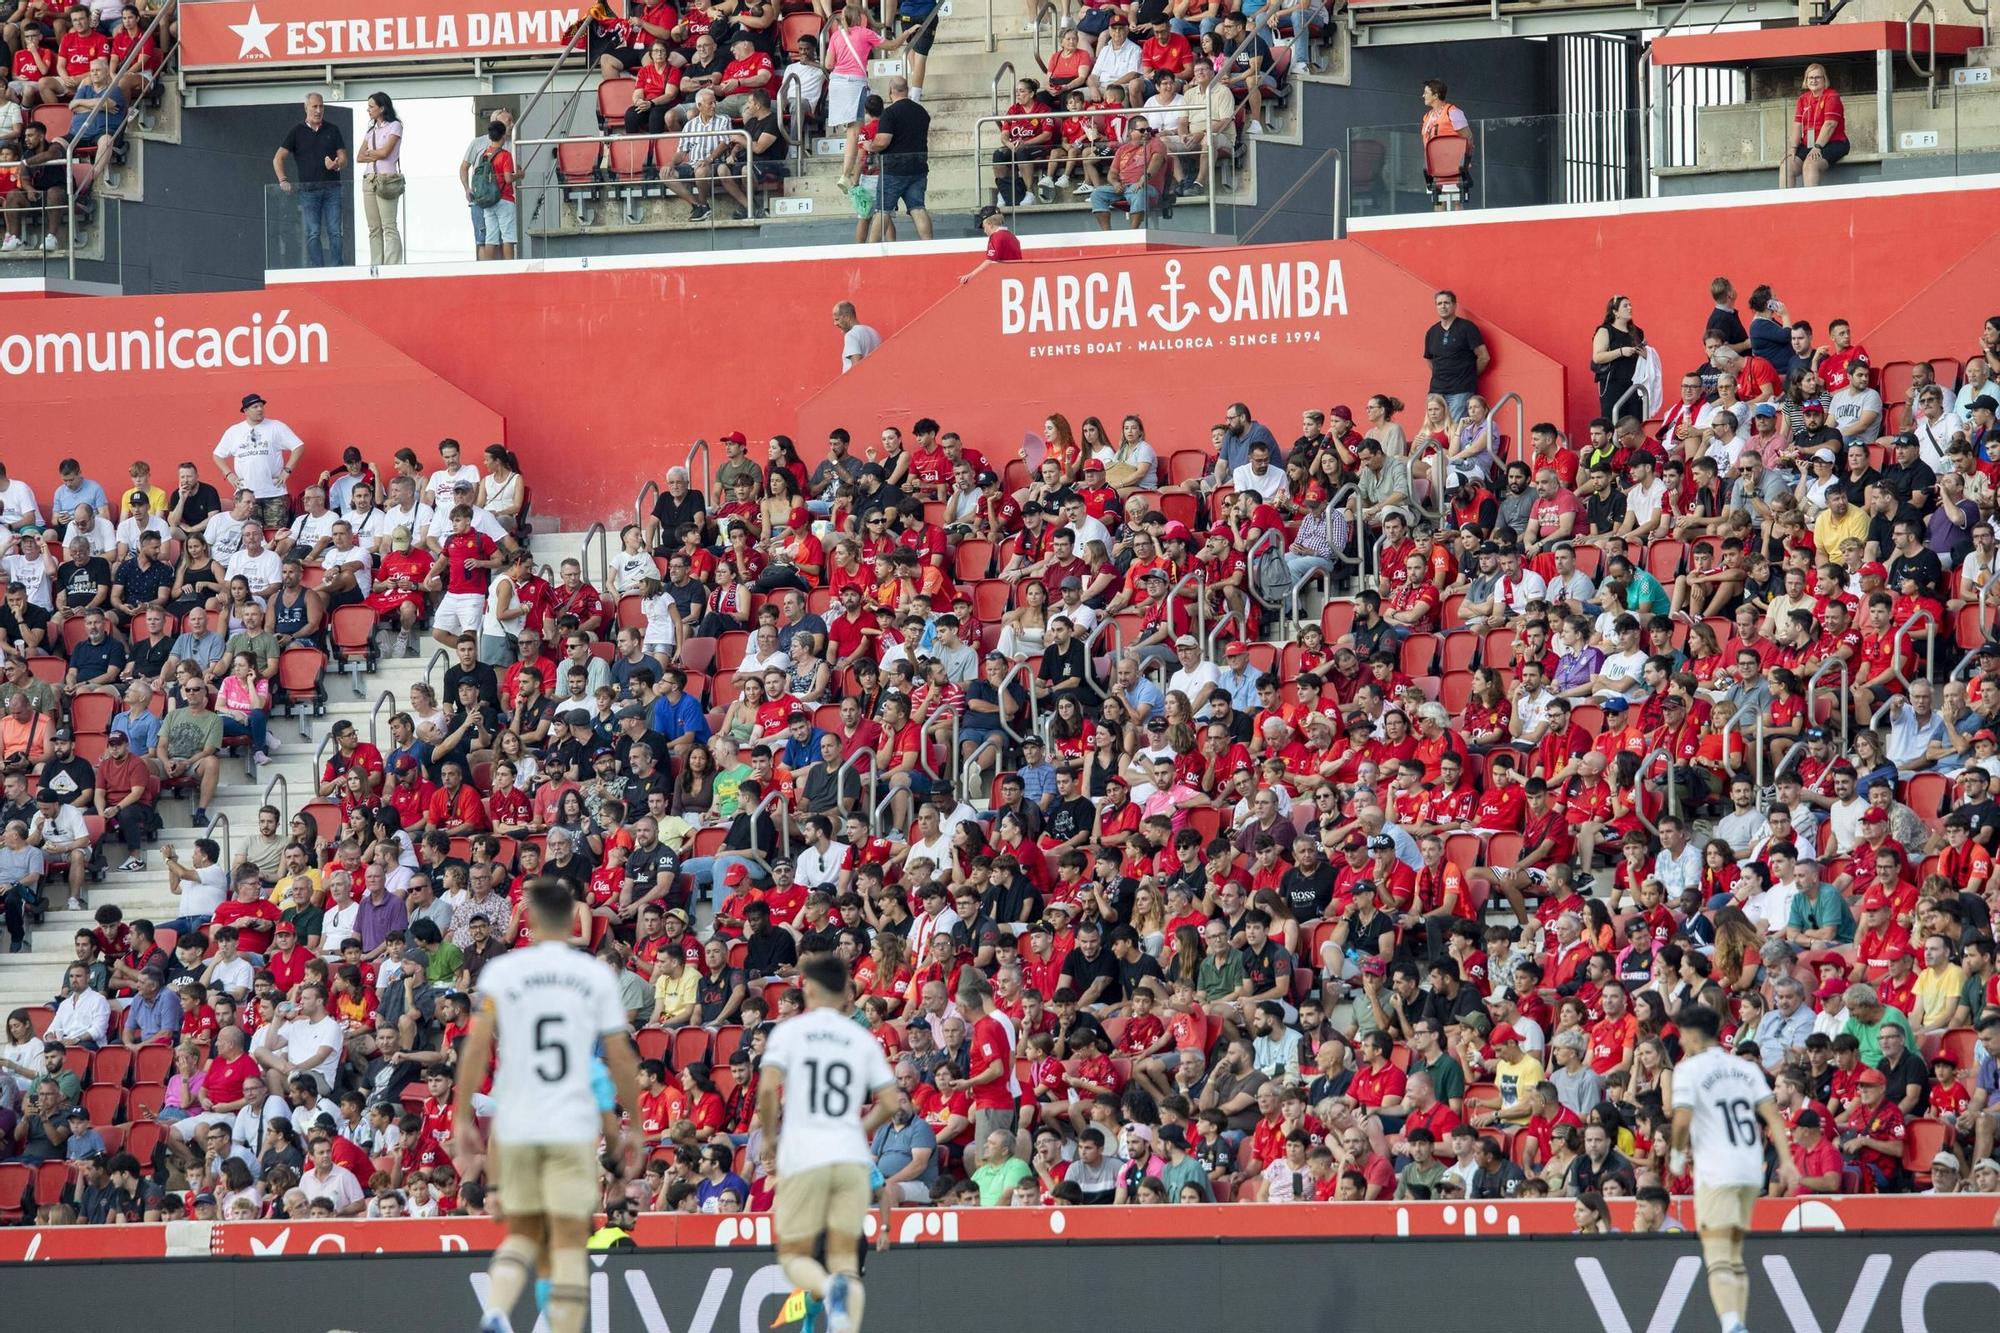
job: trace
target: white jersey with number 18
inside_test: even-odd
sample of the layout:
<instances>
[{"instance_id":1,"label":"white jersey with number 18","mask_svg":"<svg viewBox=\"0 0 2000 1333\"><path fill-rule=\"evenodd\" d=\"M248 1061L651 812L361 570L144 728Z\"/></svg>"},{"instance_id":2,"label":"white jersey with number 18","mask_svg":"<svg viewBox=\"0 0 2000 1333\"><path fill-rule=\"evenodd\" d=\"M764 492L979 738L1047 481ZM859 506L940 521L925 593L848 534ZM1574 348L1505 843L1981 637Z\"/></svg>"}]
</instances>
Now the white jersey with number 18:
<instances>
[{"instance_id":1,"label":"white jersey with number 18","mask_svg":"<svg viewBox=\"0 0 2000 1333\"><path fill-rule=\"evenodd\" d=\"M861 1130L861 1110L873 1092L895 1081L878 1041L865 1027L831 1009L817 1008L776 1025L763 1056L763 1065L783 1072L782 1119L778 1145L777 1170L780 1177L814 1167L844 1162L872 1164L872 1156Z\"/></svg>"},{"instance_id":2,"label":"white jersey with number 18","mask_svg":"<svg viewBox=\"0 0 2000 1333\"><path fill-rule=\"evenodd\" d=\"M480 972L477 1004L491 1012L497 1028L493 1134L503 1144L553 1144L597 1141L601 1121L592 1080L592 1062L601 1036L628 1030L615 975L609 966L562 943L549 941L496 957Z\"/></svg>"},{"instance_id":3,"label":"white jersey with number 18","mask_svg":"<svg viewBox=\"0 0 2000 1333\"><path fill-rule=\"evenodd\" d=\"M1693 1172L1697 1186L1761 1186L1765 1179L1765 1143L1757 1108L1773 1096L1764 1072L1753 1062L1737 1057L1717 1045L1685 1059L1674 1068L1673 1105L1691 1109L1690 1137Z\"/></svg>"}]
</instances>

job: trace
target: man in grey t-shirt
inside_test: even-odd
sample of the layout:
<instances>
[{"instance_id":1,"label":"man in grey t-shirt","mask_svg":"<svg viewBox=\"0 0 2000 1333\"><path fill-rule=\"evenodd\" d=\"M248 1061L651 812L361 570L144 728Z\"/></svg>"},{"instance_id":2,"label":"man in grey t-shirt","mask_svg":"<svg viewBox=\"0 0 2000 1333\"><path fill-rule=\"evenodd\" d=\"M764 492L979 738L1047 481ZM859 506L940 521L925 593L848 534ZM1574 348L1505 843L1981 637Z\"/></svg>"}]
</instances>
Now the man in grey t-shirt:
<instances>
[{"instance_id":1,"label":"man in grey t-shirt","mask_svg":"<svg viewBox=\"0 0 2000 1333\"><path fill-rule=\"evenodd\" d=\"M483 129L468 145L462 156L458 174L468 205L475 251L486 244L484 229L485 210L471 202L471 172L478 160L491 146L491 141ZM507 126L511 132L514 121L514 113L505 107L492 110L488 120L489 125L496 122Z\"/></svg>"}]
</instances>

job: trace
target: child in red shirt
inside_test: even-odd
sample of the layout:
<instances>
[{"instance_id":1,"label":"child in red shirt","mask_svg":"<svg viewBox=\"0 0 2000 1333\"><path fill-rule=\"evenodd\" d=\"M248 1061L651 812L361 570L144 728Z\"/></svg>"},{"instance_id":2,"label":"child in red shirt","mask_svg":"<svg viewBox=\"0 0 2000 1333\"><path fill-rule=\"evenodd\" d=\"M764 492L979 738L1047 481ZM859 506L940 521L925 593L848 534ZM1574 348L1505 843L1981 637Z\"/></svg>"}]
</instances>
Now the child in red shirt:
<instances>
[{"instance_id":1,"label":"child in red shirt","mask_svg":"<svg viewBox=\"0 0 2000 1333\"><path fill-rule=\"evenodd\" d=\"M1948 1053L1941 1052L1932 1062L1935 1080L1929 1092L1928 1104L1930 1116L1941 1121L1949 1128L1956 1128L1958 1117L1965 1111L1970 1099L1970 1087L1960 1079L1956 1058Z\"/></svg>"}]
</instances>

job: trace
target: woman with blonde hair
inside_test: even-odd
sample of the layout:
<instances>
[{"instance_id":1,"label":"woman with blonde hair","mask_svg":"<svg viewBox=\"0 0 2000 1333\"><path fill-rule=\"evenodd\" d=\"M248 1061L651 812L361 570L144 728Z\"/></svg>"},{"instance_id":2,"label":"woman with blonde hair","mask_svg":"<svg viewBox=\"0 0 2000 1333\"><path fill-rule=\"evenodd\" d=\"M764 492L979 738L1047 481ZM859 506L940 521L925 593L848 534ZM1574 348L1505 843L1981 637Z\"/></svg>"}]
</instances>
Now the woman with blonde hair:
<instances>
[{"instance_id":1,"label":"woman with blonde hair","mask_svg":"<svg viewBox=\"0 0 2000 1333\"><path fill-rule=\"evenodd\" d=\"M1781 188L1790 188L1798 182L1809 188L1821 185L1828 170L1849 152L1843 101L1830 85L1825 65L1815 62L1805 67L1802 89L1795 103L1792 132L1781 160Z\"/></svg>"}]
</instances>

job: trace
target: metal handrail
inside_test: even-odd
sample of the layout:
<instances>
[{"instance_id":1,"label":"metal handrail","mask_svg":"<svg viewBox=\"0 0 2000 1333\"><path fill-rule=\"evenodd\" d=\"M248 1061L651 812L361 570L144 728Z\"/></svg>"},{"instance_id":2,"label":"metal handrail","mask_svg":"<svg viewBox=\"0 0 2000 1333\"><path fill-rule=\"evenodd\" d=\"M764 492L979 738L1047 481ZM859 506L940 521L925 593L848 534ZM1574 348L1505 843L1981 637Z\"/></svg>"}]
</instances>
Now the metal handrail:
<instances>
[{"instance_id":1,"label":"metal handrail","mask_svg":"<svg viewBox=\"0 0 2000 1333\"><path fill-rule=\"evenodd\" d=\"M1276 217L1317 173L1322 163L1333 158L1334 197L1331 215L1334 239L1345 239L1345 201L1342 187L1344 160L1339 148L1329 147L1322 152L1262 214L1252 226L1238 238L1235 244L1247 245Z\"/></svg>"},{"instance_id":2,"label":"metal handrail","mask_svg":"<svg viewBox=\"0 0 2000 1333\"><path fill-rule=\"evenodd\" d=\"M1906 691L1911 683L1902 666L1903 653L1898 646L1906 642L1914 626L1921 622L1929 627L1925 651L1925 676L1926 680L1934 678L1934 663L1937 622L1929 611L1920 609L1910 616L1892 635L1892 656L1891 669Z\"/></svg>"},{"instance_id":3,"label":"metal handrail","mask_svg":"<svg viewBox=\"0 0 2000 1333\"><path fill-rule=\"evenodd\" d=\"M1196 584L1194 598L1196 617L1195 637L1198 643L1205 642L1207 625L1207 600L1199 586L1200 572L1192 568L1170 587L1166 595L1167 612L1165 618L1165 625L1171 631L1173 620L1171 606L1185 587ZM1179 636L1170 636L1169 646L1172 647L1172 639Z\"/></svg>"},{"instance_id":4,"label":"metal handrail","mask_svg":"<svg viewBox=\"0 0 2000 1333\"><path fill-rule=\"evenodd\" d=\"M1736 733L1740 743L1743 720L1752 711L1747 708L1740 708L1732 712L1725 722L1721 734L1721 757L1724 768L1730 768L1730 739L1732 732ZM1754 770L1758 789L1763 789L1764 747L1764 734L1765 718L1761 712L1753 715L1756 741Z\"/></svg>"},{"instance_id":5,"label":"metal handrail","mask_svg":"<svg viewBox=\"0 0 2000 1333\"><path fill-rule=\"evenodd\" d=\"M433 675L440 663L444 663L448 669L454 658L445 648L436 649L426 665L422 678L423 682L437 700L441 709L446 704L439 693L439 685L433 681Z\"/></svg>"},{"instance_id":6,"label":"metal handrail","mask_svg":"<svg viewBox=\"0 0 2000 1333\"><path fill-rule=\"evenodd\" d=\"M335 745L334 737L330 729L318 746L308 778L311 783L316 799L328 799L328 794L318 791L321 784L319 775L325 771L326 754L330 746Z\"/></svg>"},{"instance_id":7,"label":"metal handrail","mask_svg":"<svg viewBox=\"0 0 2000 1333\"><path fill-rule=\"evenodd\" d=\"M232 845L233 841L230 821L226 813L215 812L210 815L210 820L205 836L220 842L222 850L222 857L216 864L234 867L233 849Z\"/></svg>"},{"instance_id":8,"label":"metal handrail","mask_svg":"<svg viewBox=\"0 0 2000 1333\"><path fill-rule=\"evenodd\" d=\"M982 167L990 161L983 147L984 135L990 127L998 127L1007 123L1040 118L1026 115L1010 116L1000 113L1000 73L1012 73L1012 62L1003 62L1001 70L996 71L994 88L995 114L978 118L974 126L974 161ZM1069 119L1145 116L1149 109L1141 107L1104 108L1062 113ZM1208 232L1213 235L1217 229L1216 204L1217 188L1212 178L1205 199ZM1165 265L1168 282L1178 281L1182 261L1171 258ZM1016 223L1022 204L1018 201L1010 204L1002 200L1011 226ZM1163 198L1158 208L1171 203L1170 199ZM1203 151L1211 151L1205 143Z\"/></svg>"},{"instance_id":9,"label":"metal handrail","mask_svg":"<svg viewBox=\"0 0 2000 1333\"><path fill-rule=\"evenodd\" d=\"M1792 743L1773 770L1772 777L1773 782L1781 781L1784 777L1796 764L1805 751L1806 742L1801 738Z\"/></svg>"},{"instance_id":10,"label":"metal handrail","mask_svg":"<svg viewBox=\"0 0 2000 1333\"><path fill-rule=\"evenodd\" d=\"M1113 616L1103 616L1084 637L1083 644L1087 664L1095 674L1096 655L1094 647L1096 640L1108 631L1114 632L1115 643L1111 654L1115 663L1116 658L1123 655L1125 648L1125 636L1123 627Z\"/></svg>"},{"instance_id":11,"label":"metal handrail","mask_svg":"<svg viewBox=\"0 0 2000 1333\"><path fill-rule=\"evenodd\" d=\"M523 104L513 123L525 130L530 116L547 93L580 39L586 38L593 21L587 12L580 16L561 49L552 60L541 82ZM568 124L589 78L592 63L587 56L576 87L571 90L562 107L552 119L552 124ZM517 255L527 257L527 237L541 215L542 199L538 198L526 225L520 228ZM515 144L517 168L524 184L534 153L523 155L517 150L527 146L517 140Z\"/></svg>"},{"instance_id":12,"label":"metal handrail","mask_svg":"<svg viewBox=\"0 0 2000 1333\"><path fill-rule=\"evenodd\" d=\"M65 192L64 206L68 256L68 279L75 280L77 256L75 165L77 161L78 145L66 137L63 184ZM151 45L151 39L163 23L177 11L177 6L168 4L159 11L127 54L109 73L114 89L121 79L134 71L135 65ZM137 106L128 106L125 116L111 136L107 159L116 152L119 142L139 118ZM179 48L178 28L172 46L159 52L160 62L154 77L155 86ZM101 140L92 142L89 150L93 160L99 155ZM97 176L92 175L93 188L99 184Z\"/></svg>"},{"instance_id":13,"label":"metal handrail","mask_svg":"<svg viewBox=\"0 0 2000 1333\"><path fill-rule=\"evenodd\" d=\"M748 835L750 852L757 855L760 851L757 845L756 828L757 818L775 802L782 802L783 791L774 785L772 790L764 794L757 805L749 813ZM791 854L791 838L790 819L780 821L780 851L788 858Z\"/></svg>"},{"instance_id":14,"label":"metal handrail","mask_svg":"<svg viewBox=\"0 0 2000 1333\"><path fill-rule=\"evenodd\" d=\"M879 771L876 761L877 755L874 747L862 747L840 764L834 775L836 806L844 810L845 776L851 772L860 772L857 766L864 755L868 761L866 772L871 810L879 793Z\"/></svg>"},{"instance_id":15,"label":"metal handrail","mask_svg":"<svg viewBox=\"0 0 2000 1333\"><path fill-rule=\"evenodd\" d=\"M609 588L608 569L608 531L605 523L599 521L593 523L585 532L579 544L579 554L586 582L595 582L601 588ZM593 537L598 541L600 554L599 577L592 581L589 560L590 545Z\"/></svg>"},{"instance_id":16,"label":"metal handrail","mask_svg":"<svg viewBox=\"0 0 2000 1333\"><path fill-rule=\"evenodd\" d=\"M1286 620L1281 629L1289 629L1294 635L1301 620L1300 611L1301 593L1309 585L1318 581L1326 584L1326 598L1330 601L1332 597L1332 569L1313 568L1306 571L1305 575L1293 581L1287 597Z\"/></svg>"},{"instance_id":17,"label":"metal handrail","mask_svg":"<svg viewBox=\"0 0 2000 1333\"><path fill-rule=\"evenodd\" d=\"M993 110L996 117L1001 114L1005 105L1003 89L1010 91L1013 82L1017 76L1015 66L1010 59L1001 63L994 73L991 89Z\"/></svg>"},{"instance_id":18,"label":"metal handrail","mask_svg":"<svg viewBox=\"0 0 2000 1333\"><path fill-rule=\"evenodd\" d=\"M690 448L682 466L688 471L692 485L694 460L699 455L703 465L703 484L701 492L705 505L715 503L713 480L714 472L712 460L712 449L706 438L698 438Z\"/></svg>"},{"instance_id":19,"label":"metal handrail","mask_svg":"<svg viewBox=\"0 0 2000 1333\"><path fill-rule=\"evenodd\" d=\"M1045 75L1048 71L1048 65L1042 54L1042 20L1045 15L1054 20L1051 26L1058 44L1061 30L1061 14L1053 0L1044 0L1037 10L1032 28L1033 54L1037 65ZM989 25L989 51L993 50L991 29Z\"/></svg>"},{"instance_id":20,"label":"metal handrail","mask_svg":"<svg viewBox=\"0 0 2000 1333\"><path fill-rule=\"evenodd\" d=\"M1444 510L1444 497L1450 464L1448 449L1425 435L1406 461L1411 477L1411 507L1420 518L1428 519L1434 526L1442 526ZM1428 457L1435 457L1439 466L1434 467L1433 474L1425 478L1430 498L1435 501L1435 511L1417 492L1416 465Z\"/></svg>"},{"instance_id":21,"label":"metal handrail","mask_svg":"<svg viewBox=\"0 0 2000 1333\"><path fill-rule=\"evenodd\" d=\"M1023 743L1031 735L1040 734L1042 727L1042 717L1038 695L1031 684L1025 691L1028 700L1030 733L1024 734L1016 731L1009 721L1004 706L999 715L1002 731L1016 744ZM1007 691L1016 676L1028 668L1032 659L1024 659L1011 665L996 690L1003 701L1007 696Z\"/></svg>"},{"instance_id":22,"label":"metal handrail","mask_svg":"<svg viewBox=\"0 0 2000 1333\"><path fill-rule=\"evenodd\" d=\"M1636 380L1629 385L1627 389L1614 403L1608 415L1614 429L1619 419L1619 414L1626 402L1639 392L1642 385Z\"/></svg>"},{"instance_id":23,"label":"metal handrail","mask_svg":"<svg viewBox=\"0 0 2000 1333\"><path fill-rule=\"evenodd\" d=\"M1851 666L1845 658L1831 657L1822 662L1809 677L1805 686L1806 709L1809 722L1813 711L1813 702L1820 679L1827 671L1838 668L1841 680L1840 694L1836 711L1840 720L1842 739L1841 749L1844 754L1850 747L1851 737L1851 718L1847 705L1851 690Z\"/></svg>"},{"instance_id":24,"label":"metal handrail","mask_svg":"<svg viewBox=\"0 0 2000 1333\"><path fill-rule=\"evenodd\" d=\"M393 708L396 703L396 697L393 691L385 688L378 696L369 717L369 743L380 749L378 722L385 706Z\"/></svg>"},{"instance_id":25,"label":"metal handrail","mask_svg":"<svg viewBox=\"0 0 2000 1333\"><path fill-rule=\"evenodd\" d=\"M1502 409L1510 403L1514 406L1516 422L1516 430L1513 438L1517 446L1523 448L1525 457L1527 435L1525 403L1518 391L1510 391L1489 408L1487 420L1491 422L1498 418Z\"/></svg>"},{"instance_id":26,"label":"metal handrail","mask_svg":"<svg viewBox=\"0 0 2000 1333\"><path fill-rule=\"evenodd\" d=\"M1673 766L1672 755L1664 749L1657 749L1644 756L1635 770L1632 793L1633 803L1633 815L1655 839L1659 834L1658 826L1644 813L1644 790L1647 771L1656 759L1663 759L1667 763L1669 777ZM1671 806L1678 803L1673 784L1668 782L1669 813L1678 814Z\"/></svg>"},{"instance_id":27,"label":"metal handrail","mask_svg":"<svg viewBox=\"0 0 2000 1333\"><path fill-rule=\"evenodd\" d=\"M662 489L659 483L648 480L640 490L634 504L634 522L644 533L650 512L648 497L656 499Z\"/></svg>"},{"instance_id":28,"label":"metal handrail","mask_svg":"<svg viewBox=\"0 0 2000 1333\"><path fill-rule=\"evenodd\" d=\"M757 174L754 169L755 157L752 136L746 128L732 128L728 130L696 132L681 131L641 134L564 135L516 141L517 159L524 164L519 169L523 187L544 194L551 188L563 188L561 181L535 186L527 182L526 159L519 157L517 150L551 144L586 143L608 144L618 142L727 138L741 142L744 152L741 175L744 180L746 208L752 216L756 215ZM615 185L642 186L653 182L637 180L610 182ZM740 174L732 171L717 173L716 180ZM539 197L531 222L540 215L541 203ZM716 221L711 211L709 226L712 233Z\"/></svg>"},{"instance_id":29,"label":"metal handrail","mask_svg":"<svg viewBox=\"0 0 2000 1333\"><path fill-rule=\"evenodd\" d=\"M938 772L931 760L932 743L929 738L929 725L919 725L918 755L919 766L933 782L944 780L944 775ZM955 711L950 716L951 723L947 754L944 765L946 773L952 773L959 747L961 724L961 715Z\"/></svg>"},{"instance_id":30,"label":"metal handrail","mask_svg":"<svg viewBox=\"0 0 2000 1333\"><path fill-rule=\"evenodd\" d=\"M1995 580L1990 574L1979 590L1976 616L1982 641L1992 633L1992 626L1987 613L1987 604L1990 591L1994 587ZM1977 661L1977 650L1964 652L1949 674L1948 680L1955 681L1967 678Z\"/></svg>"},{"instance_id":31,"label":"metal handrail","mask_svg":"<svg viewBox=\"0 0 2000 1333\"><path fill-rule=\"evenodd\" d=\"M1905 37L1904 58L1913 75L1930 81L1932 96L1932 106L1935 107L1935 84L1937 69L1937 54L1935 44L1936 12L1933 0L1921 0L1904 19ZM1914 31L1917 18L1928 11L1930 17L1926 20L1928 68L1918 64L1914 50Z\"/></svg>"},{"instance_id":32,"label":"metal handrail","mask_svg":"<svg viewBox=\"0 0 2000 1333\"><path fill-rule=\"evenodd\" d=\"M262 804L267 806L276 804L280 814L280 826L288 824L290 815L289 806L289 784L283 773L273 775L264 790ZM282 792L282 802L273 800L273 791Z\"/></svg>"}]
</instances>

